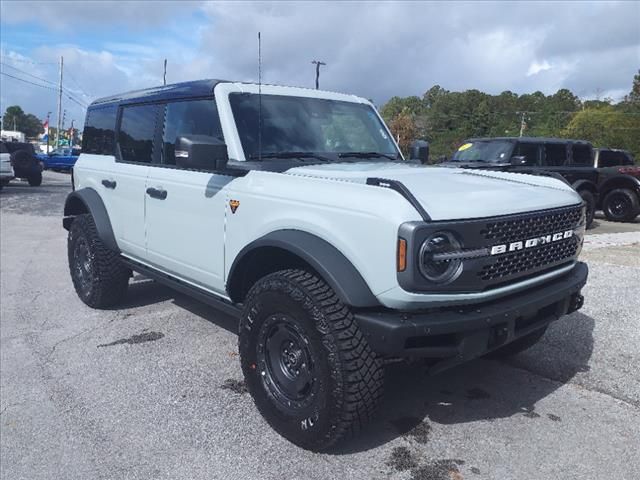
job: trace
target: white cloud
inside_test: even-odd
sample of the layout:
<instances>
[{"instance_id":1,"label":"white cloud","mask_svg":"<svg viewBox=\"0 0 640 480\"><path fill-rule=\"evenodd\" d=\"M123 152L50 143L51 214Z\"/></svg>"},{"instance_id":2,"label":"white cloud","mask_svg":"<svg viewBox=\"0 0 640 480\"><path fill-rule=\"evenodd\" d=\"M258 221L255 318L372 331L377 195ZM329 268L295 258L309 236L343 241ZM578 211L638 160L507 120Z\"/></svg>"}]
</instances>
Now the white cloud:
<instances>
[{"instance_id":1,"label":"white cloud","mask_svg":"<svg viewBox=\"0 0 640 480\"><path fill-rule=\"evenodd\" d=\"M552 65L546 60L541 61L543 62L533 61L530 65L526 75L529 76L536 75L541 72L549 70L552 68Z\"/></svg>"}]
</instances>

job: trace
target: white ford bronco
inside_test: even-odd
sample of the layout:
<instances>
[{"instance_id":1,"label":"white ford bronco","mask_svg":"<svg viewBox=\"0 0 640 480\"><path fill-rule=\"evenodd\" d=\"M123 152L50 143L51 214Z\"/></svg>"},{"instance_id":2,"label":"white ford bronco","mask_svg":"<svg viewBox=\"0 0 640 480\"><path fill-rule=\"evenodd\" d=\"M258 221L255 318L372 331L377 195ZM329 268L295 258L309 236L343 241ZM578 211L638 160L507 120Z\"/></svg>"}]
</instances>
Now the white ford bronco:
<instances>
[{"instance_id":1,"label":"white ford bronco","mask_svg":"<svg viewBox=\"0 0 640 480\"><path fill-rule=\"evenodd\" d=\"M418 141L406 161L371 102L354 96L299 88L204 80L133 92L97 100L88 107L81 154L73 170L74 190L65 201L63 226L68 230L68 260L73 285L82 301L94 308L111 307L123 299L133 270L239 317L239 353L246 384L259 410L272 427L295 444L311 450L324 450L359 430L372 416L382 393L384 362L402 359L427 359L432 373L489 353L508 356L529 347L541 338L550 322L581 308L588 266L577 261L583 242L585 211L580 195L560 180L542 176L424 166L429 146Z\"/></svg>"}]
</instances>

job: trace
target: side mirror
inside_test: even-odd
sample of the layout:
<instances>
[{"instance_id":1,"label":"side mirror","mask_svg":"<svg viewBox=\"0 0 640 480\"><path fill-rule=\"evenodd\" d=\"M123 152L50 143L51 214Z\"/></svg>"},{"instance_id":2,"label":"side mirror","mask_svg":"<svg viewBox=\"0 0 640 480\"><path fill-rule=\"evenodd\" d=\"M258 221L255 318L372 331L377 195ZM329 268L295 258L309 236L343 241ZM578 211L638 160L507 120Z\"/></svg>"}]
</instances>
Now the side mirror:
<instances>
[{"instance_id":1,"label":"side mirror","mask_svg":"<svg viewBox=\"0 0 640 480\"><path fill-rule=\"evenodd\" d=\"M525 156L512 156L510 160L510 164L513 166L523 166L527 164L527 161Z\"/></svg>"},{"instance_id":2,"label":"side mirror","mask_svg":"<svg viewBox=\"0 0 640 480\"><path fill-rule=\"evenodd\" d=\"M225 169L228 161L228 153L226 144L215 137L203 135L190 135L178 137L175 143L175 153L176 165L184 168L200 170L216 171Z\"/></svg>"},{"instance_id":3,"label":"side mirror","mask_svg":"<svg viewBox=\"0 0 640 480\"><path fill-rule=\"evenodd\" d=\"M428 163L429 155L429 143L425 141L421 140L416 140L411 143L410 149L410 160L419 160L423 164Z\"/></svg>"}]
</instances>

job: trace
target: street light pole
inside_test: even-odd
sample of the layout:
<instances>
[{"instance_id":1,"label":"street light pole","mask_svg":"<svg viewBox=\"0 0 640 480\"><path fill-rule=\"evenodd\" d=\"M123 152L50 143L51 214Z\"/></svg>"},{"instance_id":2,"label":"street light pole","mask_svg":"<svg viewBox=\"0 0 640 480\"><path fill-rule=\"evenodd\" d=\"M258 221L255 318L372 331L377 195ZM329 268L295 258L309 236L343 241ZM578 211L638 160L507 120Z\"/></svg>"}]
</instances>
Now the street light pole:
<instances>
[{"instance_id":1,"label":"street light pole","mask_svg":"<svg viewBox=\"0 0 640 480\"><path fill-rule=\"evenodd\" d=\"M316 73L315 88L319 90L319 84L320 66L322 65L326 65L326 63L321 61L315 60L310 63L317 65L316 66Z\"/></svg>"}]
</instances>

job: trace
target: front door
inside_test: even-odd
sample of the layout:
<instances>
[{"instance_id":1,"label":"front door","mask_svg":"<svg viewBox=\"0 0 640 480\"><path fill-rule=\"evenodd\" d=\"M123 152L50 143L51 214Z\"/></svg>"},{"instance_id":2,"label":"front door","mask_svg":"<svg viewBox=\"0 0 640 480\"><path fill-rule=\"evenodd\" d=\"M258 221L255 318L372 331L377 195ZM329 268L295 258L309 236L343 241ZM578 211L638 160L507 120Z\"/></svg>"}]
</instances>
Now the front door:
<instances>
[{"instance_id":1,"label":"front door","mask_svg":"<svg viewBox=\"0 0 640 480\"><path fill-rule=\"evenodd\" d=\"M172 275L217 293L224 293L224 249L226 198L225 186L232 181L233 177L207 172L182 169L175 164L175 142L178 137L186 135L204 135L223 138L214 98L203 99L174 102L166 104L165 120L162 137L162 157L160 163L151 166L147 182L146 217L147 258L149 263Z\"/></svg>"}]
</instances>

